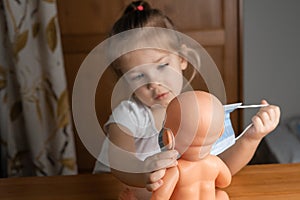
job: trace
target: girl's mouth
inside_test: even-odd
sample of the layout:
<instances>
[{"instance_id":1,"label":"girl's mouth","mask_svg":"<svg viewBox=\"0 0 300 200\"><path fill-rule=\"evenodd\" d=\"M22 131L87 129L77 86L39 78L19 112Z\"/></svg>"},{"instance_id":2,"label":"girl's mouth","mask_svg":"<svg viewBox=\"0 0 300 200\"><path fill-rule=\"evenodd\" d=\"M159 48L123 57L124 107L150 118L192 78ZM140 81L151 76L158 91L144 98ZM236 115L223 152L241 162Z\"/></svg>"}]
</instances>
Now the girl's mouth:
<instances>
[{"instance_id":1,"label":"girl's mouth","mask_svg":"<svg viewBox=\"0 0 300 200\"><path fill-rule=\"evenodd\" d=\"M169 92L164 92L166 93L161 93L156 96L155 95L155 100L161 100L165 98L165 96L166 98Z\"/></svg>"}]
</instances>

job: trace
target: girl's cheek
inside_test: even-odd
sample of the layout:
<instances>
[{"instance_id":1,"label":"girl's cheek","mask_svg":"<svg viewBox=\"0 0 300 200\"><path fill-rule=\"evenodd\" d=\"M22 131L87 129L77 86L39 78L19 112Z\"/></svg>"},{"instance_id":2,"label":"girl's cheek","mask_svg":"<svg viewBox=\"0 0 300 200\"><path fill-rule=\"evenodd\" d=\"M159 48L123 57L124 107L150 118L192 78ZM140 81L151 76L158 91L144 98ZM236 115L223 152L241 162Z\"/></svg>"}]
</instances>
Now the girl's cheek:
<instances>
[{"instance_id":1,"label":"girl's cheek","mask_svg":"<svg viewBox=\"0 0 300 200\"><path fill-rule=\"evenodd\" d=\"M175 96L179 95L181 93L183 85L183 83L182 79L176 79L178 80L173 81L175 80L169 80L171 81L167 83L167 86L172 92Z\"/></svg>"}]
</instances>

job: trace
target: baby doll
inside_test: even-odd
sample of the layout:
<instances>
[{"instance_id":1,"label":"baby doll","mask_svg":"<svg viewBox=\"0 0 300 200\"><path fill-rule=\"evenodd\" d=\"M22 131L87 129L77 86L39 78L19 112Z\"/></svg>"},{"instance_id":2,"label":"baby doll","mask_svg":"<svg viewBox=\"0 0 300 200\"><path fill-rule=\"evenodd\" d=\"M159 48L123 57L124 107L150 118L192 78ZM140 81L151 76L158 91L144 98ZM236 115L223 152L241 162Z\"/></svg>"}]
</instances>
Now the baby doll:
<instances>
[{"instance_id":1,"label":"baby doll","mask_svg":"<svg viewBox=\"0 0 300 200\"><path fill-rule=\"evenodd\" d=\"M168 168L163 179L163 185L157 190L153 192L151 200L162 199L160 200L173 199L180 199L197 200L202 199L206 200L223 199L229 199L227 192L217 189L227 187L231 181L231 173L223 161L216 156L210 155L210 151L213 144L220 136L223 132L224 126L224 111L221 102L214 96L206 92L200 91L189 91L181 94L171 101L167 108L167 113L165 125L165 131L163 137L164 142L170 148L175 148L181 156L176 167Z\"/></svg>"}]
</instances>

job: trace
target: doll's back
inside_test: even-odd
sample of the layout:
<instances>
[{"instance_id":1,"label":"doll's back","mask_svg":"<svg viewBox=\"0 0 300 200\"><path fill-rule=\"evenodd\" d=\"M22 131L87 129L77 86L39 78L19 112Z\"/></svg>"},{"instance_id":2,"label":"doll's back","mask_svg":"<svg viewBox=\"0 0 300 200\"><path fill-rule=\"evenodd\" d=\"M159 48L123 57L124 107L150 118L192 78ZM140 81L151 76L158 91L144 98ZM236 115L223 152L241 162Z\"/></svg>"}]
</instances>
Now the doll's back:
<instances>
[{"instance_id":1,"label":"doll's back","mask_svg":"<svg viewBox=\"0 0 300 200\"><path fill-rule=\"evenodd\" d=\"M164 178L163 177L164 184L158 191L154 192L152 199L169 199L177 200L181 199L200 200L228 199L228 195L224 192L214 188L219 187L225 187L229 185L231 180L231 174L229 170L222 160L216 156L210 155L210 151L213 144L220 136L224 129L224 111L221 102L214 96L206 92L200 91L192 91L183 93L171 101L167 109L167 116L165 126L168 130L165 139L167 145L171 137L168 135L174 135L175 148L181 155L176 168L168 169Z\"/></svg>"},{"instance_id":2,"label":"doll's back","mask_svg":"<svg viewBox=\"0 0 300 200\"><path fill-rule=\"evenodd\" d=\"M172 195L170 199L175 200L183 199L196 200L202 199L204 200L225 199L223 198L218 198L215 188L216 186L215 182L221 182L225 185L229 185L231 180L231 175L229 170L227 167L217 156L210 155L196 162L194 161L188 161L181 158L178 162L179 178L175 188Z\"/></svg>"}]
</instances>

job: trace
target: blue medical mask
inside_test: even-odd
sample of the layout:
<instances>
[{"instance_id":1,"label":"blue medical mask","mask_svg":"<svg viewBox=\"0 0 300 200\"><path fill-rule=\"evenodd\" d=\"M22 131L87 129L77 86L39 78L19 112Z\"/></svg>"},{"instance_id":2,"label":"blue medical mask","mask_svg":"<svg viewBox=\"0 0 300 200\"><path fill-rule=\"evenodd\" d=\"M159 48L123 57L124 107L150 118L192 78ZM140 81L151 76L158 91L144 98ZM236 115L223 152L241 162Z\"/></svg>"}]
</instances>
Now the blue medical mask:
<instances>
[{"instance_id":1,"label":"blue medical mask","mask_svg":"<svg viewBox=\"0 0 300 200\"><path fill-rule=\"evenodd\" d=\"M211 152L212 155L217 155L221 153L236 143L234 142L241 137L252 125L252 123L247 126L241 134L237 137L235 137L235 133L231 122L230 113L239 108L257 108L266 106L268 105L242 105L242 103L236 103L232 104L224 105L225 118L224 121L224 131L220 138L213 144ZM160 131L158 139L161 150L163 151L167 150L167 148L163 143L162 136L164 132L164 128ZM175 144L170 145L175 147Z\"/></svg>"},{"instance_id":2,"label":"blue medical mask","mask_svg":"<svg viewBox=\"0 0 300 200\"><path fill-rule=\"evenodd\" d=\"M224 105L225 118L224 121L224 131L220 138L214 143L212 147L211 154L216 155L217 155L224 151L235 143L235 133L231 122L230 113L237 109L238 108L243 104L241 103L234 103L236 104L232 104Z\"/></svg>"}]
</instances>

